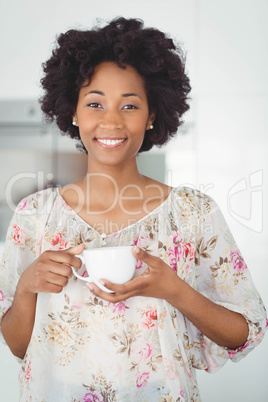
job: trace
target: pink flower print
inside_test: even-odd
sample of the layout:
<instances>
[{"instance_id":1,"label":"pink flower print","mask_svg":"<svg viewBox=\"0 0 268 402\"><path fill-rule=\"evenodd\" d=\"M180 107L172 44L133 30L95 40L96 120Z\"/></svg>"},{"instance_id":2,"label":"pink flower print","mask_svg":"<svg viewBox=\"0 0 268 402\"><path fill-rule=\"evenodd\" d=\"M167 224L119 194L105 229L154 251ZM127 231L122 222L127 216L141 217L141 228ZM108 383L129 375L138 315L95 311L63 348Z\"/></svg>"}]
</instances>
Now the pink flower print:
<instances>
[{"instance_id":1,"label":"pink flower print","mask_svg":"<svg viewBox=\"0 0 268 402\"><path fill-rule=\"evenodd\" d=\"M0 302L5 300L5 297L2 291L0 289Z\"/></svg>"},{"instance_id":2,"label":"pink flower print","mask_svg":"<svg viewBox=\"0 0 268 402\"><path fill-rule=\"evenodd\" d=\"M177 231L172 231L173 238L173 242L174 244L178 244L182 242L182 239L180 233Z\"/></svg>"},{"instance_id":3,"label":"pink flower print","mask_svg":"<svg viewBox=\"0 0 268 402\"><path fill-rule=\"evenodd\" d=\"M140 342L133 346L132 351L132 355L135 362L139 363L143 362L149 358L151 356L152 352L152 345L144 340L140 341Z\"/></svg>"},{"instance_id":4,"label":"pink flower print","mask_svg":"<svg viewBox=\"0 0 268 402\"><path fill-rule=\"evenodd\" d=\"M27 200L23 202L25 203L20 202L22 203L19 203L17 211L20 211L24 209L27 205L27 201Z\"/></svg>"},{"instance_id":5,"label":"pink flower print","mask_svg":"<svg viewBox=\"0 0 268 402\"><path fill-rule=\"evenodd\" d=\"M156 309L151 309L147 311L146 311L145 315L146 315L145 319L142 324L149 329L155 327L157 322L157 313Z\"/></svg>"},{"instance_id":6,"label":"pink flower print","mask_svg":"<svg viewBox=\"0 0 268 402\"><path fill-rule=\"evenodd\" d=\"M149 379L150 374L149 372L145 372L143 373L137 377L136 382L136 386L139 387L146 385Z\"/></svg>"},{"instance_id":7,"label":"pink flower print","mask_svg":"<svg viewBox=\"0 0 268 402\"><path fill-rule=\"evenodd\" d=\"M236 354L235 350L227 350L227 352L230 358L233 359Z\"/></svg>"},{"instance_id":8,"label":"pink flower print","mask_svg":"<svg viewBox=\"0 0 268 402\"><path fill-rule=\"evenodd\" d=\"M61 250L66 249L68 242L69 241L65 242L61 233L60 232L56 232L53 236L51 241L51 245L54 247L58 246L58 249Z\"/></svg>"},{"instance_id":9,"label":"pink flower print","mask_svg":"<svg viewBox=\"0 0 268 402\"><path fill-rule=\"evenodd\" d=\"M123 301L121 302L113 303L109 303L109 306L113 313L120 315L125 313L125 302Z\"/></svg>"},{"instance_id":10,"label":"pink flower print","mask_svg":"<svg viewBox=\"0 0 268 402\"><path fill-rule=\"evenodd\" d=\"M247 348L247 347L249 344L248 340L244 345L241 346L236 349L229 349L227 350L228 354L231 359L234 358L237 352L242 350L246 348Z\"/></svg>"},{"instance_id":11,"label":"pink flower print","mask_svg":"<svg viewBox=\"0 0 268 402\"><path fill-rule=\"evenodd\" d=\"M146 318L142 323L142 325L148 329L155 327L155 323L147 317Z\"/></svg>"},{"instance_id":12,"label":"pink flower print","mask_svg":"<svg viewBox=\"0 0 268 402\"><path fill-rule=\"evenodd\" d=\"M29 361L27 368L25 372L25 377L24 375L25 381L29 381L31 376L31 361Z\"/></svg>"},{"instance_id":13,"label":"pink flower print","mask_svg":"<svg viewBox=\"0 0 268 402\"><path fill-rule=\"evenodd\" d=\"M188 263L185 268L185 272L187 276L188 275L190 266Z\"/></svg>"},{"instance_id":14,"label":"pink flower print","mask_svg":"<svg viewBox=\"0 0 268 402\"><path fill-rule=\"evenodd\" d=\"M139 269L141 269L143 264L141 260L137 259L136 260L136 267L134 268Z\"/></svg>"},{"instance_id":15,"label":"pink flower print","mask_svg":"<svg viewBox=\"0 0 268 402\"><path fill-rule=\"evenodd\" d=\"M177 261L175 249L173 247L169 247L168 250L168 254L170 268L171 267L176 273L177 269Z\"/></svg>"},{"instance_id":16,"label":"pink flower print","mask_svg":"<svg viewBox=\"0 0 268 402\"><path fill-rule=\"evenodd\" d=\"M137 245L139 237L139 235L136 235L134 239L134 245Z\"/></svg>"},{"instance_id":17,"label":"pink flower print","mask_svg":"<svg viewBox=\"0 0 268 402\"><path fill-rule=\"evenodd\" d=\"M72 308L79 309L81 309L82 305L80 301L78 301L74 300L72 304Z\"/></svg>"},{"instance_id":18,"label":"pink flower print","mask_svg":"<svg viewBox=\"0 0 268 402\"><path fill-rule=\"evenodd\" d=\"M176 272L177 270L177 262L183 258L186 257L187 261L188 262L192 261L195 257L195 250L193 246L189 243L183 243L182 237L178 231L174 231L172 232L172 236L173 246L168 247L168 254L169 264L172 269Z\"/></svg>"},{"instance_id":19,"label":"pink flower print","mask_svg":"<svg viewBox=\"0 0 268 402\"><path fill-rule=\"evenodd\" d=\"M157 320L157 310L155 309L151 309L146 312L146 316L150 318L152 320Z\"/></svg>"},{"instance_id":20,"label":"pink flower print","mask_svg":"<svg viewBox=\"0 0 268 402\"><path fill-rule=\"evenodd\" d=\"M101 393L97 391L93 391L95 392L88 392L84 397L82 401L85 402L102 402L104 401L103 397Z\"/></svg>"},{"instance_id":21,"label":"pink flower print","mask_svg":"<svg viewBox=\"0 0 268 402\"><path fill-rule=\"evenodd\" d=\"M236 250L231 251L230 256L231 256L231 260L233 264L234 269L238 272L242 272L246 270L247 268L247 266L239 250L238 249Z\"/></svg>"},{"instance_id":22,"label":"pink flower print","mask_svg":"<svg viewBox=\"0 0 268 402\"><path fill-rule=\"evenodd\" d=\"M141 232L140 232L137 240L136 243L134 242L136 244L140 247L143 248L147 246L148 245L149 237L149 233L146 232L141 230Z\"/></svg>"},{"instance_id":23,"label":"pink flower print","mask_svg":"<svg viewBox=\"0 0 268 402\"><path fill-rule=\"evenodd\" d=\"M25 246L26 236L26 234L23 229L18 226L19 225L14 224L13 227L13 238L19 247L20 246Z\"/></svg>"},{"instance_id":24,"label":"pink flower print","mask_svg":"<svg viewBox=\"0 0 268 402\"><path fill-rule=\"evenodd\" d=\"M173 236L173 242L175 246L174 245L175 256L177 260L182 259L185 254L185 246L182 240L182 238L179 232L174 231L172 232Z\"/></svg>"},{"instance_id":25,"label":"pink flower print","mask_svg":"<svg viewBox=\"0 0 268 402\"><path fill-rule=\"evenodd\" d=\"M143 322L142 325L147 328L149 329L155 327L155 323L147 317L146 318Z\"/></svg>"},{"instance_id":26,"label":"pink flower print","mask_svg":"<svg viewBox=\"0 0 268 402\"><path fill-rule=\"evenodd\" d=\"M185 246L185 254L186 258L188 258L190 262L191 261L195 258L195 248L190 244L192 243L185 243L184 248Z\"/></svg>"}]
</instances>

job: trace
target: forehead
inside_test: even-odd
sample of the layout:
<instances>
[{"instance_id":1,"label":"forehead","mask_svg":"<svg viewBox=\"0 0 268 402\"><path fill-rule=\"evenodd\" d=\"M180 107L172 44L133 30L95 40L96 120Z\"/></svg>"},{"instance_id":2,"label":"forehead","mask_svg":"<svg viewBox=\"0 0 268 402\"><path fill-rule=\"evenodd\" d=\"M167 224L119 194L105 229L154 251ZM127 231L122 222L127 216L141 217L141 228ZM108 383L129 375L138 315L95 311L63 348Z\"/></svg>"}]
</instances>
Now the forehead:
<instances>
[{"instance_id":1,"label":"forehead","mask_svg":"<svg viewBox=\"0 0 268 402\"><path fill-rule=\"evenodd\" d=\"M134 67L127 64L125 69L120 67L114 62L103 62L95 67L94 72L89 85L87 87L97 86L102 87L109 86L107 87L114 88L122 87L128 89L134 88L144 91L144 82L141 76Z\"/></svg>"}]
</instances>

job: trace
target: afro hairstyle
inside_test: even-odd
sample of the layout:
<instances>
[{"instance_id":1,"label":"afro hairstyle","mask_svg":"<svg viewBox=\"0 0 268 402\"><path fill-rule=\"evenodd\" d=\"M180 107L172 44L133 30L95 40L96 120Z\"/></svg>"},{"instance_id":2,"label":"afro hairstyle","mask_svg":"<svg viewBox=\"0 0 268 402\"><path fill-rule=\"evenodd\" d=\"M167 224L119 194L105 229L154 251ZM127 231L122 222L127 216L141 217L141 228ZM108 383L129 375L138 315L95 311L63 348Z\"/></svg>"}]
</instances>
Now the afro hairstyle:
<instances>
[{"instance_id":1,"label":"afro hairstyle","mask_svg":"<svg viewBox=\"0 0 268 402\"><path fill-rule=\"evenodd\" d=\"M75 113L80 89L85 83L89 84L94 72L94 68L102 62L109 61L117 63L120 68L124 68L128 65L133 66L143 79L150 112L154 111L156 115L153 129L147 131L139 153L151 149L154 145L161 146L176 134L178 127L183 123L182 116L189 108L188 97L191 87L185 71L185 59L182 49L170 38L166 34L155 28L145 28L142 20L133 18L127 19L118 16L103 27L96 26L91 30L80 30L72 29L58 36L56 45L49 60L43 63L44 77L40 80L44 91L43 95L39 100L42 110L45 114L48 123L55 121L60 130L62 135L66 134L78 141L76 146L78 150L87 153L79 135L79 128L71 124Z\"/></svg>"}]
</instances>

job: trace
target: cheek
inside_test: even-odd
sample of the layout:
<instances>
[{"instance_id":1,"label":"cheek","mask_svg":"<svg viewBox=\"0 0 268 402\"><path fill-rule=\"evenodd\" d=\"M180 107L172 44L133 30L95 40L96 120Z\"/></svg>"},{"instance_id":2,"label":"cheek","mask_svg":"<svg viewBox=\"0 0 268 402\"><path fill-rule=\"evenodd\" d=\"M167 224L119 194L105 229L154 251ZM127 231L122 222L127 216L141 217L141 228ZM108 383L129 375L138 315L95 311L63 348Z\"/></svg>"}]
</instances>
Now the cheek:
<instances>
[{"instance_id":1,"label":"cheek","mask_svg":"<svg viewBox=\"0 0 268 402\"><path fill-rule=\"evenodd\" d=\"M87 120L79 123L79 131L81 139L88 139L93 136L94 136L95 129L95 125L96 126L92 120L88 119Z\"/></svg>"},{"instance_id":2,"label":"cheek","mask_svg":"<svg viewBox=\"0 0 268 402\"><path fill-rule=\"evenodd\" d=\"M144 135L146 131L146 122L145 120L140 118L136 118L135 120L131 122L132 132L136 134L136 135L140 137L140 136L144 136Z\"/></svg>"}]
</instances>

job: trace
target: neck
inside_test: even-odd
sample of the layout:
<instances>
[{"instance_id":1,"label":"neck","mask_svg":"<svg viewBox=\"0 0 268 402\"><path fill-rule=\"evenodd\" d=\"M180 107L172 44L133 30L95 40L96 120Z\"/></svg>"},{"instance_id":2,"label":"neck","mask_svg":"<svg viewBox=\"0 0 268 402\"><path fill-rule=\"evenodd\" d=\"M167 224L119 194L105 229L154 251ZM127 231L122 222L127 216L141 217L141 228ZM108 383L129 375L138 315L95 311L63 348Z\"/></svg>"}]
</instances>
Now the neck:
<instances>
[{"instance_id":1,"label":"neck","mask_svg":"<svg viewBox=\"0 0 268 402\"><path fill-rule=\"evenodd\" d=\"M89 159L88 166L88 170L86 175L83 179L83 185L85 192L90 194L93 199L103 199L105 196L105 202L110 203L112 199L116 199L124 192L125 195L133 193L138 194L138 192L143 190L147 182L147 178L140 173L137 166L136 157L123 166L116 166L106 165L96 166L96 164L91 164Z\"/></svg>"}]
</instances>

